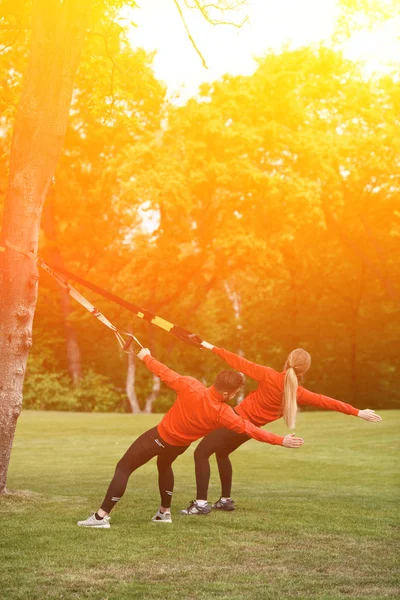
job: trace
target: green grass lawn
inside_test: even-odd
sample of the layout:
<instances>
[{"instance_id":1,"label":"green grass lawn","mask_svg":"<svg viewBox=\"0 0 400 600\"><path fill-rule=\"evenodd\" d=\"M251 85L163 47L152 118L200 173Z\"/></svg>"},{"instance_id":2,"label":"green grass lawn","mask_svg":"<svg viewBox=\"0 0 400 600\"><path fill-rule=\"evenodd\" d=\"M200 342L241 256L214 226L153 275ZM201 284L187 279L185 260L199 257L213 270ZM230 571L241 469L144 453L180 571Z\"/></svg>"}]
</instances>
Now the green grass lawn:
<instances>
[{"instance_id":1,"label":"green grass lawn","mask_svg":"<svg viewBox=\"0 0 400 600\"><path fill-rule=\"evenodd\" d=\"M101 502L117 461L136 436L159 422L161 415L83 414L26 411L19 419L7 486L18 493L0 499L0 597L9 600L85 599L96 600L160 599L165 600L219 600L354 599L394 599L400 595L396 572L396 510L399 498L396 477L396 440L400 422L400 411L382 411L383 423L373 424L336 413L301 413L296 433L305 437L305 445L297 451L250 441L233 454L235 512L198 517L179 517L179 512L195 495L193 457L194 444L175 464L175 488L172 525L151 523L151 518L159 504L155 459L132 475L125 496L112 515L111 530L90 530L76 527L76 521L87 517ZM220 496L214 456L210 497L211 502ZM285 432L282 421L268 427L277 434Z\"/></svg>"}]
</instances>

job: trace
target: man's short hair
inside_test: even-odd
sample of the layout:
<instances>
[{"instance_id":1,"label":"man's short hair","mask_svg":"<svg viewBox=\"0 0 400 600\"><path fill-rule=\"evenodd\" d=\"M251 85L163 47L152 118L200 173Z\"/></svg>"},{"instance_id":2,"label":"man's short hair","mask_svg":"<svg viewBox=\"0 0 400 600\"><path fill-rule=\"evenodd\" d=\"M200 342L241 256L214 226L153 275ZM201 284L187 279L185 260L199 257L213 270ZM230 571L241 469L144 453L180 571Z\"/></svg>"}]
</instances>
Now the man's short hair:
<instances>
[{"instance_id":1,"label":"man's short hair","mask_svg":"<svg viewBox=\"0 0 400 600\"><path fill-rule=\"evenodd\" d=\"M240 373L230 370L222 370L217 376L214 383L215 388L221 393L226 392L230 393L236 390L244 385L244 376Z\"/></svg>"}]
</instances>

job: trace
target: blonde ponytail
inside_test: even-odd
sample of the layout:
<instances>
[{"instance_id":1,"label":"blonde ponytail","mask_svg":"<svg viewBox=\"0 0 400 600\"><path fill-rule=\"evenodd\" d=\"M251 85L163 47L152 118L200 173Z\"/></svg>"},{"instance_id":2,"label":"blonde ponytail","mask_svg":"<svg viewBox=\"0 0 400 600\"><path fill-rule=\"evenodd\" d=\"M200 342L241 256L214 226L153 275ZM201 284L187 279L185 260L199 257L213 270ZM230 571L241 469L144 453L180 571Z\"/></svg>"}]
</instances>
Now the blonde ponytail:
<instances>
[{"instance_id":1,"label":"blonde ponytail","mask_svg":"<svg viewBox=\"0 0 400 600\"><path fill-rule=\"evenodd\" d=\"M294 367L290 366L285 373L283 403L283 414L285 422L289 429L295 429L297 410L297 399L298 379Z\"/></svg>"},{"instance_id":2,"label":"blonde ponytail","mask_svg":"<svg viewBox=\"0 0 400 600\"><path fill-rule=\"evenodd\" d=\"M289 429L294 429L296 422L296 418L298 409L297 402L297 391L299 383L299 379L309 368L311 364L311 357L309 353L300 348L294 350L290 353L285 365L285 371L283 399L283 417Z\"/></svg>"}]
</instances>

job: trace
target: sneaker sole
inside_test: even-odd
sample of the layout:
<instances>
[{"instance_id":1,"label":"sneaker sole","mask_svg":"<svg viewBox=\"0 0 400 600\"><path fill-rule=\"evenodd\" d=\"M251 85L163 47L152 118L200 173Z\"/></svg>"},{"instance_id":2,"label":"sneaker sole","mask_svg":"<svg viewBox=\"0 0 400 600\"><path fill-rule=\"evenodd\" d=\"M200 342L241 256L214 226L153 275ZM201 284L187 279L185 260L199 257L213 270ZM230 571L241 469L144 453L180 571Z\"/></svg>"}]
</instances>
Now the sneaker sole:
<instances>
[{"instance_id":1,"label":"sneaker sole","mask_svg":"<svg viewBox=\"0 0 400 600\"><path fill-rule=\"evenodd\" d=\"M153 520L152 518L152 522L155 523L163 523L172 524L172 520L169 521L165 520Z\"/></svg>"},{"instance_id":2,"label":"sneaker sole","mask_svg":"<svg viewBox=\"0 0 400 600\"><path fill-rule=\"evenodd\" d=\"M234 511L235 509L234 507L230 508L216 507L214 507L214 510L218 510L228 512Z\"/></svg>"},{"instance_id":3,"label":"sneaker sole","mask_svg":"<svg viewBox=\"0 0 400 600\"><path fill-rule=\"evenodd\" d=\"M185 513L181 512L180 515L183 516L206 516L210 514L211 514L212 511L207 512L209 513Z\"/></svg>"},{"instance_id":4,"label":"sneaker sole","mask_svg":"<svg viewBox=\"0 0 400 600\"><path fill-rule=\"evenodd\" d=\"M102 525L88 525L78 524L79 527L92 528L103 528L108 529L110 528L110 524Z\"/></svg>"}]
</instances>

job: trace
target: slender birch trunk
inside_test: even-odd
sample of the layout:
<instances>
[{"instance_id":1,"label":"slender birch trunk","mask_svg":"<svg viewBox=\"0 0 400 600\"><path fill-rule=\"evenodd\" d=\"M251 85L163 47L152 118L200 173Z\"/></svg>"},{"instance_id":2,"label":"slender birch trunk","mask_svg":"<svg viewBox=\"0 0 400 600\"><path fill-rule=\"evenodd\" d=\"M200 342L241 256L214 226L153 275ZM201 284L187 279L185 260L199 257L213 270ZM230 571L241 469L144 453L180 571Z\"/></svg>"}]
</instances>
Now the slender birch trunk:
<instances>
[{"instance_id":1,"label":"slender birch trunk","mask_svg":"<svg viewBox=\"0 0 400 600\"><path fill-rule=\"evenodd\" d=\"M132 413L137 414L142 412L140 407L135 389L136 373L136 357L132 354L127 354L128 362L126 382L126 392L130 405Z\"/></svg>"},{"instance_id":2,"label":"slender birch trunk","mask_svg":"<svg viewBox=\"0 0 400 600\"><path fill-rule=\"evenodd\" d=\"M143 412L149 414L152 412L152 407L154 402L157 398L159 394L160 390L161 384L160 378L154 374L153 375L153 382L152 389L150 393L146 399L145 406Z\"/></svg>"}]
</instances>

